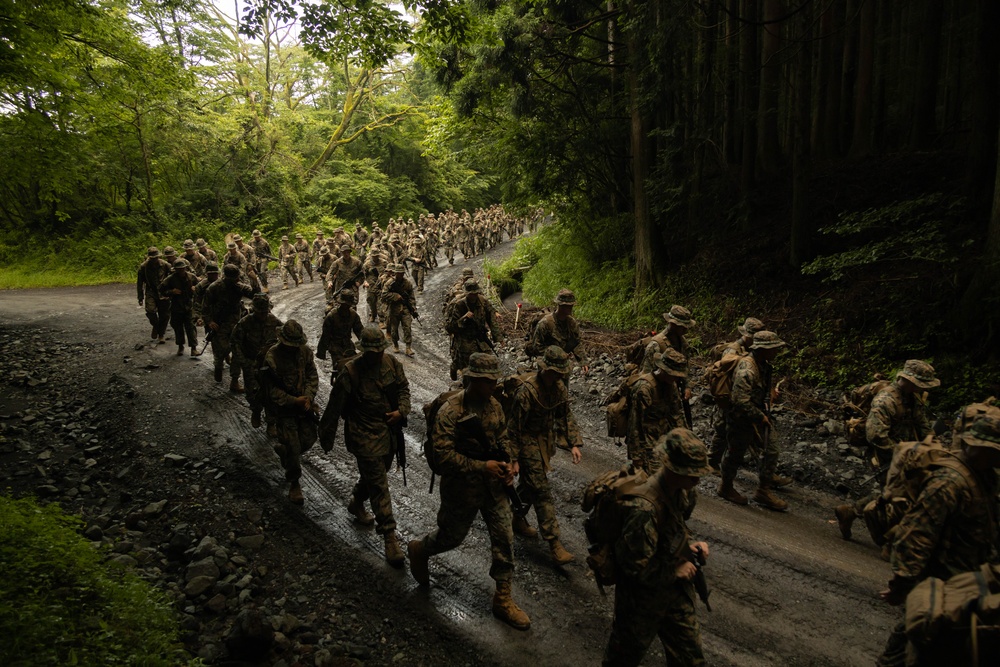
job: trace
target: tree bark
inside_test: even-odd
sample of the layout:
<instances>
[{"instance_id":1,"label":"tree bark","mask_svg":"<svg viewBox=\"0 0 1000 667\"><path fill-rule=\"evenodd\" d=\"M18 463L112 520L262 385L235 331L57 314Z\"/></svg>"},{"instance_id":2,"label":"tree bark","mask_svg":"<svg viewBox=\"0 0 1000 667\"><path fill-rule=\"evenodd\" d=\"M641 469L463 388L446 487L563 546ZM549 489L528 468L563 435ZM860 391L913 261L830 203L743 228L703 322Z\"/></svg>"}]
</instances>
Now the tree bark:
<instances>
[{"instance_id":1,"label":"tree bark","mask_svg":"<svg viewBox=\"0 0 1000 667\"><path fill-rule=\"evenodd\" d=\"M811 123L811 84L812 64L811 43L805 43L802 47L796 63L793 115L792 200L792 209L789 264L796 269L811 258L811 238L813 231L812 219L808 210L809 148L809 138ZM811 23L809 12L802 15L802 23L805 31Z\"/></svg>"},{"instance_id":2,"label":"tree bark","mask_svg":"<svg viewBox=\"0 0 1000 667\"><path fill-rule=\"evenodd\" d=\"M778 167L780 152L778 137L779 88L781 69L778 53L780 47L782 23L776 22L782 14L781 0L764 0L763 27L758 116L758 159L762 172L766 174L774 173Z\"/></svg>"},{"instance_id":3,"label":"tree bark","mask_svg":"<svg viewBox=\"0 0 1000 667\"><path fill-rule=\"evenodd\" d=\"M740 50L740 70L742 77L742 161L740 185L743 228L748 232L750 223L749 214L751 192L754 188L757 151L756 124L756 116L759 95L758 78L759 73L757 59L757 30L754 24L756 20L756 0L743 0L742 15L747 23L742 32Z\"/></svg>"},{"instance_id":4,"label":"tree bark","mask_svg":"<svg viewBox=\"0 0 1000 667\"><path fill-rule=\"evenodd\" d=\"M873 106L872 101L875 59L875 42L876 0L862 0L863 4L860 11L860 25L857 78L855 93L853 139L849 155L855 159L867 156L872 152L872 124Z\"/></svg>"},{"instance_id":5,"label":"tree bark","mask_svg":"<svg viewBox=\"0 0 1000 667\"><path fill-rule=\"evenodd\" d=\"M918 42L918 69L912 119L911 146L918 150L924 150L932 143L935 127L936 105L941 37L942 31L941 26L944 4L942 0L924 0Z\"/></svg>"},{"instance_id":6,"label":"tree bark","mask_svg":"<svg viewBox=\"0 0 1000 667\"><path fill-rule=\"evenodd\" d=\"M976 209L984 212L988 209L990 201L990 187L995 176L997 147L998 117L997 109L1000 102L998 83L1000 55L1000 44L995 35L995 27L1000 24L1000 3L995 0L975 0L975 30L973 50L973 81L971 86L969 143L966 163L965 190Z\"/></svg>"}]
</instances>

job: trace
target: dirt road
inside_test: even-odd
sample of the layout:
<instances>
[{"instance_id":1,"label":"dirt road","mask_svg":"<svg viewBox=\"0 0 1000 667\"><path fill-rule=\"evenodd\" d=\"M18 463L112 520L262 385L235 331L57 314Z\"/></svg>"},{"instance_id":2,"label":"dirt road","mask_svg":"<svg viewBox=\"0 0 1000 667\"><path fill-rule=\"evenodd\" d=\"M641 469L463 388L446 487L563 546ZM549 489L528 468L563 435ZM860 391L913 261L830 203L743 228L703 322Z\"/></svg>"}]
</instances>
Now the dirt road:
<instances>
[{"instance_id":1,"label":"dirt road","mask_svg":"<svg viewBox=\"0 0 1000 667\"><path fill-rule=\"evenodd\" d=\"M698 505L690 525L698 537L711 543L712 556L707 570L713 613L700 608L706 657L711 665L872 665L898 613L879 601L876 593L890 575L872 543L863 540L844 542L828 520L835 499L817 490L797 489L787 494L793 510L779 515L756 507L738 508L716 499L713 492L716 478L703 481ZM514 596L534 621L526 634L506 628L490 616L489 542L480 521L460 549L431 560L432 586L422 591L407 572L397 572L383 563L379 536L353 525L345 509L357 466L340 444L327 456L318 447L306 456L303 486L307 501L301 515L307 522L347 548L359 572L376 573L379 592L366 594L372 575L337 583L377 609L398 606L421 612L456 635L476 653L500 664L598 665L609 630L613 599L601 597L583 562L586 547L579 504L582 487L598 473L623 465L625 453L602 435L600 417L591 402L576 401L586 444L583 463L573 466L566 455L558 455L552 479L565 544L578 560L566 568L552 567L544 542L517 539ZM185 440L187 448L225 447L242 462L258 488L264 480L272 492L258 502L281 506L285 489L279 465L262 431L251 428L244 400L212 382L210 354L198 360L173 356L173 344L149 347L147 324L130 285L0 293L0 316L6 323L49 330L65 342L90 341L99 367L127 378L160 411L149 417L153 431L178 421L208 425L203 445ZM440 315L443 289L454 282L462 264L431 271L418 304L423 324L414 326L414 358L402 358L410 383L414 408L407 434L410 464L407 488L397 470L390 474L396 518L404 540L420 536L433 528L439 497L428 494L429 473L420 456L424 425L419 407L446 388L449 357ZM302 322L313 346L319 338L323 300L318 282L273 294L276 316ZM321 382L320 403L325 404L329 389L329 362L319 362ZM662 653L655 644L645 664L662 664ZM493 250L491 256L509 252L510 243Z\"/></svg>"}]
</instances>

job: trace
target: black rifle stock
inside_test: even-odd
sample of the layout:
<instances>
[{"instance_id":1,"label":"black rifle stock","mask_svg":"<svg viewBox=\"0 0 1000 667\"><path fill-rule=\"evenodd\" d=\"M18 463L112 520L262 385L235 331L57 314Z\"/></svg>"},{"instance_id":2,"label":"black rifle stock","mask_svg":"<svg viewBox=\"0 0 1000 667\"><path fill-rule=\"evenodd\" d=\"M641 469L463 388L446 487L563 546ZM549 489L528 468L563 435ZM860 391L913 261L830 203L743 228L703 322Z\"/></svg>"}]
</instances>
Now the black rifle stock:
<instances>
[{"instance_id":1,"label":"black rifle stock","mask_svg":"<svg viewBox=\"0 0 1000 667\"><path fill-rule=\"evenodd\" d=\"M469 416L459 421L457 425L456 442L456 451L470 459L480 461L497 461L510 465L511 459L507 452L501 447L492 444L479 418L475 416ZM504 484L504 491L510 501L513 514L517 517L524 519L531 507L523 503L514 486Z\"/></svg>"},{"instance_id":2,"label":"black rifle stock","mask_svg":"<svg viewBox=\"0 0 1000 667\"><path fill-rule=\"evenodd\" d=\"M704 552L700 548L690 551L689 560L696 568L696 574L693 580L694 587L699 597L710 613L712 610L709 601L710 592L708 588L706 578L703 570L706 560Z\"/></svg>"}]
</instances>

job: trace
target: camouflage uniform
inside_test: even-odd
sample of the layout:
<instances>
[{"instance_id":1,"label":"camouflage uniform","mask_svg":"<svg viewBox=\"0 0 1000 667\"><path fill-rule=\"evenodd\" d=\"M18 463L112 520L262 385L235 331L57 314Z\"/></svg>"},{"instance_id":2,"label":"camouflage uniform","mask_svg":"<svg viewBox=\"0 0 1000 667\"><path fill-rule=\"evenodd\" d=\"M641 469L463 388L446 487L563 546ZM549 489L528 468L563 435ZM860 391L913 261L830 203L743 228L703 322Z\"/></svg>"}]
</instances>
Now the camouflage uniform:
<instances>
[{"instance_id":1,"label":"camouflage uniform","mask_svg":"<svg viewBox=\"0 0 1000 667\"><path fill-rule=\"evenodd\" d=\"M197 279L189 270L174 270L160 284L158 293L169 296L171 302L170 307L170 323L175 335L176 344L181 348L187 343L193 354L198 346L197 333L192 314L194 289ZM175 261L175 269L180 265L186 268L187 260L180 259Z\"/></svg>"},{"instance_id":2,"label":"camouflage uniform","mask_svg":"<svg viewBox=\"0 0 1000 667\"><path fill-rule=\"evenodd\" d=\"M311 349L305 344L306 340L301 327L295 320L289 320L278 332L279 344L273 346L265 356L262 382L266 392L268 406L275 416L279 445L276 449L285 472L286 479L296 488L301 475L301 456L315 443L317 436L317 421L314 400L320 384ZM306 397L313 405L307 410L295 402L300 397Z\"/></svg>"},{"instance_id":3,"label":"camouflage uniform","mask_svg":"<svg viewBox=\"0 0 1000 667\"><path fill-rule=\"evenodd\" d=\"M714 432L710 450L709 463L716 470L720 469L723 458L728 447L728 434L727 427L729 408L720 406L713 415L712 425ZM749 348L754 332L765 330L762 322L758 318L746 318L744 324L738 327L740 337L723 348L719 357L720 359L729 355L744 356L749 354Z\"/></svg>"},{"instance_id":4,"label":"camouflage uniform","mask_svg":"<svg viewBox=\"0 0 1000 667\"><path fill-rule=\"evenodd\" d=\"M996 470L985 464L970 464L969 450L975 447L1000 451L1000 420L983 416L962 438L966 449L956 456L968 469L967 475L951 467L941 466L931 470L918 497L903 517L895 532L890 562L894 577L889 583L889 591L904 596L919 582L930 576L946 580L959 573L977 569L986 562L996 562L1000 555L996 519L1000 510L997 504L998 481ZM885 667L905 665L906 639L904 623L900 623L893 631L878 664Z\"/></svg>"},{"instance_id":5,"label":"camouflage uniform","mask_svg":"<svg viewBox=\"0 0 1000 667\"><path fill-rule=\"evenodd\" d=\"M268 242L263 238L258 230L254 230L252 239L250 244L255 254L256 260L255 270L262 285L266 289L268 286L268 270L269 260L263 255L273 256L271 248Z\"/></svg>"},{"instance_id":6,"label":"camouflage uniform","mask_svg":"<svg viewBox=\"0 0 1000 667\"><path fill-rule=\"evenodd\" d=\"M323 283L326 283L330 272L336 259L334 255L329 252L329 248L324 244L318 252L318 260L316 270Z\"/></svg>"},{"instance_id":7,"label":"camouflage uniform","mask_svg":"<svg viewBox=\"0 0 1000 667\"><path fill-rule=\"evenodd\" d=\"M228 247L228 251L224 256L222 268L229 265L236 265L240 272L241 278L245 281L247 278L247 272L248 264L245 255L241 253L235 243L231 243Z\"/></svg>"},{"instance_id":8,"label":"camouflage uniform","mask_svg":"<svg viewBox=\"0 0 1000 667\"><path fill-rule=\"evenodd\" d=\"M232 331L242 316L242 297L253 297L253 290L249 285L239 282L237 276L230 276L228 270L226 278L214 282L206 290L202 313L207 330L214 322L218 327L212 341L212 348L215 366L216 381L220 381L226 357L230 352ZM241 368L231 363L230 370L231 383L238 382Z\"/></svg>"},{"instance_id":9,"label":"camouflage uniform","mask_svg":"<svg viewBox=\"0 0 1000 667\"><path fill-rule=\"evenodd\" d=\"M278 254L283 284L283 289L287 289L289 278L294 286L298 286L301 282L296 274L295 265L297 254L294 247L288 241L287 236L283 236Z\"/></svg>"},{"instance_id":10,"label":"camouflage uniform","mask_svg":"<svg viewBox=\"0 0 1000 667\"><path fill-rule=\"evenodd\" d=\"M685 426L684 413L677 381L687 376L687 360L674 350L669 349L664 354L657 354L653 363L664 379L660 380L652 373L644 374L632 385L630 407L628 418L628 436L626 440L629 458L635 468L653 474L658 469L660 459L654 456L653 452L660 438L673 429Z\"/></svg>"},{"instance_id":11,"label":"camouflage uniform","mask_svg":"<svg viewBox=\"0 0 1000 667\"><path fill-rule=\"evenodd\" d=\"M369 255L363 266L364 277L367 284L366 293L366 300L368 311L368 322L374 322L378 320L378 306L380 295L381 281L382 273L388 269L383 257L378 251L373 250Z\"/></svg>"},{"instance_id":12,"label":"camouflage uniform","mask_svg":"<svg viewBox=\"0 0 1000 667\"><path fill-rule=\"evenodd\" d=\"M203 313L205 295L209 286L218 280L218 266L211 262L206 270L206 278L202 279L193 289L192 310L192 316L196 324L204 327L207 335L207 326L204 326Z\"/></svg>"},{"instance_id":13,"label":"camouflage uniform","mask_svg":"<svg viewBox=\"0 0 1000 667\"><path fill-rule=\"evenodd\" d=\"M411 275L417 291L422 292L424 288L424 280L426 273L428 257L425 240L418 236L411 243L407 252L408 258L412 263Z\"/></svg>"},{"instance_id":14,"label":"camouflage uniform","mask_svg":"<svg viewBox=\"0 0 1000 667\"><path fill-rule=\"evenodd\" d=\"M451 375L454 380L458 371L467 367L470 355L476 352L493 352L486 336L488 332L494 342L502 341L502 334L496 322L495 312L492 305L480 294L478 282L471 279L464 284L465 298L458 299L449 307L445 330L452 335L451 350ZM478 294L475 306L469 304L468 294ZM473 313L471 318L464 318L469 312Z\"/></svg>"},{"instance_id":15,"label":"camouflage uniform","mask_svg":"<svg viewBox=\"0 0 1000 667\"><path fill-rule=\"evenodd\" d=\"M579 363L586 365L586 361L576 351L581 341L581 335L579 325L576 319L571 315L563 319L557 318L554 313L548 313L537 323L529 347L534 356L541 355L549 345L557 345L569 355L575 356ZM558 305L575 305L575 298L570 290L561 290L554 303Z\"/></svg>"},{"instance_id":16,"label":"camouflage uniform","mask_svg":"<svg viewBox=\"0 0 1000 667\"><path fill-rule=\"evenodd\" d=\"M207 262L212 263L218 263L218 257L216 252L202 239L198 239L196 242L196 246L200 254L204 256Z\"/></svg>"},{"instance_id":17,"label":"camouflage uniform","mask_svg":"<svg viewBox=\"0 0 1000 667\"><path fill-rule=\"evenodd\" d=\"M363 280L363 271L359 276L359 271L362 267L362 261L352 256L344 257L340 255L332 264L326 278L328 297L344 287L357 291ZM340 249L343 254L345 250L350 250L349 246L342 246Z\"/></svg>"},{"instance_id":18,"label":"camouflage uniform","mask_svg":"<svg viewBox=\"0 0 1000 667\"><path fill-rule=\"evenodd\" d=\"M259 418L266 401L259 391L257 372L263 360L261 356L277 342L277 333L283 323L269 311L270 302L266 295L258 294L253 299L253 312L243 317L234 328L231 337L231 366L243 374L247 400L253 414ZM274 417L269 415L268 423L274 423Z\"/></svg>"},{"instance_id":19,"label":"camouflage uniform","mask_svg":"<svg viewBox=\"0 0 1000 667\"><path fill-rule=\"evenodd\" d=\"M448 260L449 265L454 265L455 243L455 233L449 224L440 234L440 241L445 251L445 255Z\"/></svg>"},{"instance_id":20,"label":"camouflage uniform","mask_svg":"<svg viewBox=\"0 0 1000 667\"><path fill-rule=\"evenodd\" d=\"M297 234L295 243L293 247L297 256L297 275L300 283L304 283L304 279L307 271L311 282L313 282L313 273L311 261L311 253L309 243L305 241L301 234Z\"/></svg>"},{"instance_id":21,"label":"camouflage uniform","mask_svg":"<svg viewBox=\"0 0 1000 667\"><path fill-rule=\"evenodd\" d=\"M567 355L554 345L547 350L539 368L539 372L529 377L516 391L508 421L508 434L512 447L517 453L520 483L517 491L524 503L534 506L542 537L549 542L557 541L560 536L552 494L547 474L556 448L570 449L584 445L569 403L569 392L561 378L547 388L538 375L549 367L563 374L569 372L570 365Z\"/></svg>"},{"instance_id":22,"label":"camouflage uniform","mask_svg":"<svg viewBox=\"0 0 1000 667\"><path fill-rule=\"evenodd\" d=\"M169 297L160 293L160 286L162 282L169 274L171 270L170 264L160 257L158 248L149 248L147 259L141 264L137 272L136 290L139 303L145 306L145 313L152 327L152 333L151 338L163 338L169 321L170 309L170 301Z\"/></svg>"},{"instance_id":23,"label":"camouflage uniform","mask_svg":"<svg viewBox=\"0 0 1000 667\"><path fill-rule=\"evenodd\" d=\"M353 490L351 512L361 509L365 501L370 501L380 534L394 533L396 525L393 515L387 474L398 446L396 431L386 424L386 415L392 411L391 403L395 401L401 416L406 417L411 410L409 385L402 364L390 355L381 355L377 365L372 365L364 354L348 363L349 368L338 375L329 404L323 415L320 429L323 448L328 451L333 447L339 419L344 418L344 439L347 450L355 456L359 467L360 478ZM384 336L377 330L377 341L384 346Z\"/></svg>"},{"instance_id":24,"label":"camouflage uniform","mask_svg":"<svg viewBox=\"0 0 1000 667\"><path fill-rule=\"evenodd\" d=\"M388 314L387 319L387 332L397 350L400 336L398 329L402 328L402 338L407 349L411 349L412 341L412 324L413 316L409 308L416 312L416 301L412 284L401 274L401 265L397 264L394 269L394 275L391 280L387 280L382 290L382 299L387 305Z\"/></svg>"},{"instance_id":25,"label":"camouflage uniform","mask_svg":"<svg viewBox=\"0 0 1000 667\"><path fill-rule=\"evenodd\" d=\"M183 257L189 264L192 272L198 279L204 278L207 270L208 260L199 252L191 241L187 240L184 244L185 253Z\"/></svg>"},{"instance_id":26,"label":"camouflage uniform","mask_svg":"<svg viewBox=\"0 0 1000 667\"><path fill-rule=\"evenodd\" d=\"M625 506L621 536L615 545L616 578L614 616L611 633L602 663L607 667L630 667L639 665L654 638L659 635L669 665L701 666L705 664L695 606L696 593L692 582L678 579L676 575L677 567L686 560L691 549L691 538L685 522L694 509L695 493L664 488L658 475L648 481L646 494L623 499ZM708 473L705 446L688 429L675 429L658 445L656 455L663 466L685 476L700 476ZM661 456L665 448L668 457Z\"/></svg>"},{"instance_id":27,"label":"camouflage uniform","mask_svg":"<svg viewBox=\"0 0 1000 667\"><path fill-rule=\"evenodd\" d=\"M354 302L354 292L345 288L339 296L338 306L330 310L324 318L321 337L317 347L317 357L324 360L328 353L333 366L331 384L335 383L337 377L345 362L356 355L357 351L351 337L352 332L357 338L361 337L363 326L360 318L355 309L350 307ZM347 306L346 312L343 308Z\"/></svg>"}]
</instances>

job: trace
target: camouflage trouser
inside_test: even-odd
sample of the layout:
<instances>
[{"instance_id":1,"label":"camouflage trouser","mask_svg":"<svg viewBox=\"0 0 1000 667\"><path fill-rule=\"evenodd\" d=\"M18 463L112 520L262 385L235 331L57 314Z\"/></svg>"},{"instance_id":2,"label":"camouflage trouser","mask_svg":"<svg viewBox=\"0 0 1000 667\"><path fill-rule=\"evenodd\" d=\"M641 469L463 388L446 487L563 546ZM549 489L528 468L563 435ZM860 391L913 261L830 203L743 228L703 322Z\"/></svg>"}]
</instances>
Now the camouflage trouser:
<instances>
[{"instance_id":1,"label":"camouflage trouser","mask_svg":"<svg viewBox=\"0 0 1000 667\"><path fill-rule=\"evenodd\" d=\"M267 274L268 268L268 260L262 260L257 262L255 267L258 278L262 286L267 287L268 285L268 278Z\"/></svg>"},{"instance_id":2,"label":"camouflage trouser","mask_svg":"<svg viewBox=\"0 0 1000 667\"><path fill-rule=\"evenodd\" d=\"M721 469L722 461L728 448L728 438L727 417L725 412L720 408L713 411L712 424L714 432L709 454L709 463L717 469Z\"/></svg>"},{"instance_id":3,"label":"camouflage trouser","mask_svg":"<svg viewBox=\"0 0 1000 667\"><path fill-rule=\"evenodd\" d=\"M763 452L759 467L759 488L769 488L771 478L775 473L780 452L776 437L772 435L765 447L763 437L763 426L730 419L726 424L728 448L722 464L722 477L724 481L734 481L748 451L756 456Z\"/></svg>"},{"instance_id":4,"label":"camouflage trouser","mask_svg":"<svg viewBox=\"0 0 1000 667\"><path fill-rule=\"evenodd\" d=\"M175 335L176 343L178 346L182 346L186 343L193 348L197 346L197 331L194 322L191 310L172 307L170 313L170 323Z\"/></svg>"},{"instance_id":5,"label":"camouflage trouser","mask_svg":"<svg viewBox=\"0 0 1000 667\"><path fill-rule=\"evenodd\" d=\"M366 294L366 299L368 310L368 317L370 322L375 322L378 318L378 312L379 292L376 288L368 287Z\"/></svg>"},{"instance_id":6,"label":"camouflage trouser","mask_svg":"<svg viewBox=\"0 0 1000 667\"><path fill-rule=\"evenodd\" d=\"M882 489L884 489L888 472L887 468L879 474L875 476L879 484L879 491L873 491L856 501L854 506L857 516L862 516L864 508L871 502L878 499L882 494ZM877 458L880 469L888 466L892 459L892 449L872 448L870 446L868 459L871 459L872 449Z\"/></svg>"},{"instance_id":7,"label":"camouflage trouser","mask_svg":"<svg viewBox=\"0 0 1000 667\"><path fill-rule=\"evenodd\" d=\"M377 522L377 532L381 534L392 533L396 527L396 522L393 515L387 473L393 463L393 453L382 457L372 457L355 454L360 474L360 478L353 490L353 499L357 504L369 500Z\"/></svg>"},{"instance_id":8,"label":"camouflage trouser","mask_svg":"<svg viewBox=\"0 0 1000 667\"><path fill-rule=\"evenodd\" d=\"M289 280L293 285L297 285L300 282L296 274L294 265L288 264L282 264L281 270L283 286L287 287Z\"/></svg>"},{"instance_id":9,"label":"camouflage trouser","mask_svg":"<svg viewBox=\"0 0 1000 667\"><path fill-rule=\"evenodd\" d=\"M313 279L313 269L308 254L304 253L300 253L298 256L298 269L297 271L300 282L304 282L305 275L307 271L311 282Z\"/></svg>"},{"instance_id":10,"label":"camouflage trouser","mask_svg":"<svg viewBox=\"0 0 1000 667\"><path fill-rule=\"evenodd\" d=\"M415 288L419 291L423 291L424 287L424 281L426 273L426 268L422 265L414 263L412 267L411 273Z\"/></svg>"},{"instance_id":11,"label":"camouflage trouser","mask_svg":"<svg viewBox=\"0 0 1000 667\"><path fill-rule=\"evenodd\" d=\"M456 373L464 370L468 365L469 358L473 353L480 352L492 353L488 345L477 339L471 339L455 336L451 350L451 355L452 359L451 370Z\"/></svg>"},{"instance_id":12,"label":"camouflage trouser","mask_svg":"<svg viewBox=\"0 0 1000 667\"><path fill-rule=\"evenodd\" d=\"M694 604L695 596L693 583L678 581L667 590L654 590L628 580L621 580L616 584L615 597L615 611L611 633L602 664L606 667L631 667L639 665L644 655L655 637L659 636L666 655L666 663L672 667L699 667L706 664L701 646L700 629Z\"/></svg>"},{"instance_id":13,"label":"camouflage trouser","mask_svg":"<svg viewBox=\"0 0 1000 667\"><path fill-rule=\"evenodd\" d=\"M539 531L543 538L548 541L558 539L560 534L551 490L545 467L545 462L539 445L534 443L526 444L522 447L518 461L520 466L518 493L523 502L528 505L533 505L538 521Z\"/></svg>"},{"instance_id":14,"label":"camouflage trouser","mask_svg":"<svg viewBox=\"0 0 1000 667\"><path fill-rule=\"evenodd\" d=\"M287 482L296 483L301 478L301 455L310 449L317 439L317 423L313 417L278 415L275 422L278 441L281 447L278 452Z\"/></svg>"},{"instance_id":15,"label":"camouflage trouser","mask_svg":"<svg viewBox=\"0 0 1000 667\"><path fill-rule=\"evenodd\" d=\"M242 374L247 402L253 413L259 414L263 408L263 403L260 393L260 386L257 380L255 365L254 363L233 358L230 369L236 368L236 377Z\"/></svg>"},{"instance_id":16,"label":"camouflage trouser","mask_svg":"<svg viewBox=\"0 0 1000 667\"><path fill-rule=\"evenodd\" d=\"M481 514L487 526L491 545L492 561L490 575L496 582L511 581L513 572L513 545L512 514L509 501L501 489L499 481L486 478L483 474L472 474L442 476L440 486L441 503L437 518L438 528L423 539L428 555L444 553L459 546L467 535L477 514Z\"/></svg>"},{"instance_id":17,"label":"camouflage trouser","mask_svg":"<svg viewBox=\"0 0 1000 667\"><path fill-rule=\"evenodd\" d=\"M219 369L224 367L226 357L230 354L231 348L231 335L236 323L229 323L227 324L220 324L211 342L215 368ZM238 365L232 363L230 358L230 375L232 379L238 380L240 376L240 369Z\"/></svg>"},{"instance_id":18,"label":"camouflage trouser","mask_svg":"<svg viewBox=\"0 0 1000 667\"><path fill-rule=\"evenodd\" d=\"M144 299L145 313L149 322L156 330L157 336L161 338L163 337L170 319L170 313L171 303L169 299L160 299L151 296L147 293Z\"/></svg>"},{"instance_id":19,"label":"camouflage trouser","mask_svg":"<svg viewBox=\"0 0 1000 667\"><path fill-rule=\"evenodd\" d=\"M627 441L628 455L634 468L638 470L641 469L651 476L662 466L661 458L653 453L658 437L657 435L647 433L640 436L637 441L631 438Z\"/></svg>"},{"instance_id":20,"label":"camouflage trouser","mask_svg":"<svg viewBox=\"0 0 1000 667\"><path fill-rule=\"evenodd\" d=\"M451 245L445 245L445 255L450 265L454 263L455 248Z\"/></svg>"},{"instance_id":21,"label":"camouflage trouser","mask_svg":"<svg viewBox=\"0 0 1000 667\"><path fill-rule=\"evenodd\" d=\"M387 329L394 344L398 345L399 339L399 329L402 328L402 334L403 340L406 346L412 345L412 317L409 311L405 307L399 306L391 306L389 310L387 324Z\"/></svg>"}]
</instances>

